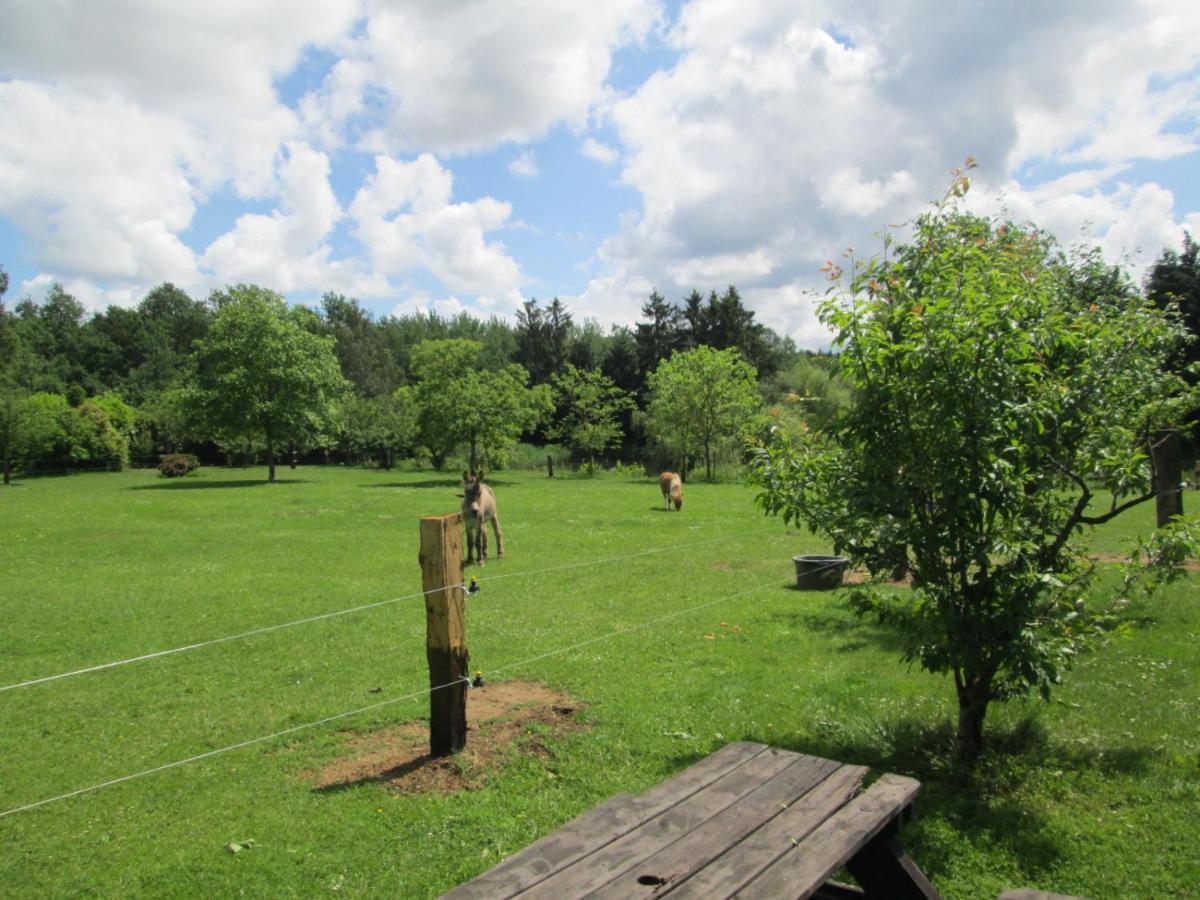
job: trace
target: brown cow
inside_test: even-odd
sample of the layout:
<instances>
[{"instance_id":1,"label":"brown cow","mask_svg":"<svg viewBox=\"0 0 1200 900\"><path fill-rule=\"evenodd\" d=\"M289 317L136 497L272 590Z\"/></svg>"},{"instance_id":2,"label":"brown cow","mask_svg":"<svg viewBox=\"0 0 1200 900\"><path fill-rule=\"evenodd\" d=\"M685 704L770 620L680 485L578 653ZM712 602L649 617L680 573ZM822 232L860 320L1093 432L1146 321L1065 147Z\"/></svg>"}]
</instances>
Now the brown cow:
<instances>
[{"instance_id":1,"label":"brown cow","mask_svg":"<svg viewBox=\"0 0 1200 900\"><path fill-rule=\"evenodd\" d=\"M480 565L484 564L487 554L487 539L485 526L487 522L491 522L496 542L497 558L504 558L504 553L502 533L498 517L495 497L491 487L484 483L483 473L473 476L464 471L463 476L464 492L457 495L463 498L462 513L466 530L468 549L467 563L474 561Z\"/></svg>"},{"instance_id":2,"label":"brown cow","mask_svg":"<svg viewBox=\"0 0 1200 900\"><path fill-rule=\"evenodd\" d=\"M669 510L673 504L676 511L680 511L683 500L681 475L671 472L663 472L660 476L660 487L664 498L665 508Z\"/></svg>"}]
</instances>

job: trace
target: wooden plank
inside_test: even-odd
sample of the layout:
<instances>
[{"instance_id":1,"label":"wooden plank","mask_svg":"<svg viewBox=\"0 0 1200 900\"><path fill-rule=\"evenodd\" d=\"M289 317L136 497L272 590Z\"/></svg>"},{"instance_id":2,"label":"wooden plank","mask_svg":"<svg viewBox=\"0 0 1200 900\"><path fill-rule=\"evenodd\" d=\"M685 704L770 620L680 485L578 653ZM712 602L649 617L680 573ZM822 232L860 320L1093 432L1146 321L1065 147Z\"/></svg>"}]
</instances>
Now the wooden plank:
<instances>
[{"instance_id":1,"label":"wooden plank","mask_svg":"<svg viewBox=\"0 0 1200 900\"><path fill-rule=\"evenodd\" d=\"M789 806L812 791L840 767L835 761L796 754L793 764L673 843L621 873L606 885L589 896L614 900L652 896L668 891L664 886L680 882L775 817Z\"/></svg>"},{"instance_id":2,"label":"wooden plank","mask_svg":"<svg viewBox=\"0 0 1200 900\"><path fill-rule=\"evenodd\" d=\"M780 814L740 842L732 846L691 877L662 892L673 900L705 900L733 895L782 856L794 848L793 840L800 841L857 794L868 771L867 767L843 765L811 791L789 806L788 815Z\"/></svg>"},{"instance_id":3,"label":"wooden plank","mask_svg":"<svg viewBox=\"0 0 1200 900\"><path fill-rule=\"evenodd\" d=\"M1008 890L1001 894L998 900L1082 900L1082 898L1026 888Z\"/></svg>"},{"instance_id":4,"label":"wooden plank","mask_svg":"<svg viewBox=\"0 0 1200 900\"><path fill-rule=\"evenodd\" d=\"M510 897L526 889L631 831L641 823L696 793L767 750L766 745L750 742L733 742L638 796L620 795L590 810L511 856L483 874L443 895L454 899Z\"/></svg>"},{"instance_id":5,"label":"wooden plank","mask_svg":"<svg viewBox=\"0 0 1200 900\"><path fill-rule=\"evenodd\" d=\"M911 804L921 787L916 780L886 773L866 791L853 799L733 896L741 898L809 897L860 849ZM780 818L790 815L789 809Z\"/></svg>"},{"instance_id":6,"label":"wooden plank","mask_svg":"<svg viewBox=\"0 0 1200 900\"><path fill-rule=\"evenodd\" d=\"M704 823L795 762L797 754L768 747L752 760L714 781L705 788L642 823L635 829L541 882L521 895L528 898L548 898L552 900L583 895L606 884L612 877L635 865Z\"/></svg>"}]
</instances>

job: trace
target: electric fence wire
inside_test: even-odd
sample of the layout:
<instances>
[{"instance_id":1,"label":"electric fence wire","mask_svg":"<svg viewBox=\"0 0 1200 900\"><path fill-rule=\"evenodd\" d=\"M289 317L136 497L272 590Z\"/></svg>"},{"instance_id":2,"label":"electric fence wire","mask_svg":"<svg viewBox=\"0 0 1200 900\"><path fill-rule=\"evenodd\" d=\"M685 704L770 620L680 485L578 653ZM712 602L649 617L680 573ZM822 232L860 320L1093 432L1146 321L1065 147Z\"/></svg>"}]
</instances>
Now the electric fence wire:
<instances>
[{"instance_id":1,"label":"electric fence wire","mask_svg":"<svg viewBox=\"0 0 1200 900\"><path fill-rule=\"evenodd\" d=\"M288 628L390 605L463 585L454 583L441 587L283 623L271 625L231 635L206 640L182 646L32 679L0 687L0 693L127 665L187 652ZM656 548L623 556L567 564L539 569L478 578L477 580L489 582L505 578L529 576L629 560L634 558L723 542L761 532L757 529L710 540L662 548Z\"/></svg>"},{"instance_id":2,"label":"electric fence wire","mask_svg":"<svg viewBox=\"0 0 1200 900\"><path fill-rule=\"evenodd\" d=\"M90 786L0 812L0 819L119 784L189 764L384 707L430 694L458 683L463 679L450 682L319 719L270 734L254 738ZM773 579L750 588L693 606L661 615L646 621L534 656L491 669L493 674L523 667L548 658L559 656L614 637L630 634L660 623L740 598L778 584L778 578ZM842 565L841 560L810 570L814 574L825 569Z\"/></svg>"}]
</instances>

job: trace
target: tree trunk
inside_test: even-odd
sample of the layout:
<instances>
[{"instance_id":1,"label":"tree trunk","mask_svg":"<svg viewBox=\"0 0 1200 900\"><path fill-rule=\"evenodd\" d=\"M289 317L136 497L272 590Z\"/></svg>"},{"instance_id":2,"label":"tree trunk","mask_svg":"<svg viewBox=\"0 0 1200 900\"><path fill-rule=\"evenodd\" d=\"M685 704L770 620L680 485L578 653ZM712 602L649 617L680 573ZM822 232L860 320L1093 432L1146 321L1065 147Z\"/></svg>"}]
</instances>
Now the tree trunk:
<instances>
[{"instance_id":1,"label":"tree trunk","mask_svg":"<svg viewBox=\"0 0 1200 900\"><path fill-rule=\"evenodd\" d=\"M472 436L470 454L470 466L469 470L473 475L478 472L477 459L477 444L476 439Z\"/></svg>"},{"instance_id":2,"label":"tree trunk","mask_svg":"<svg viewBox=\"0 0 1200 900\"><path fill-rule=\"evenodd\" d=\"M1180 485L1183 480L1180 435L1177 431L1164 430L1156 433L1151 446L1156 497L1157 526L1161 528L1174 518L1183 516L1183 499Z\"/></svg>"},{"instance_id":3,"label":"tree trunk","mask_svg":"<svg viewBox=\"0 0 1200 900\"><path fill-rule=\"evenodd\" d=\"M392 467L392 449L389 447L385 447L384 452L384 463L386 471L390 471Z\"/></svg>"},{"instance_id":4,"label":"tree trunk","mask_svg":"<svg viewBox=\"0 0 1200 900\"><path fill-rule=\"evenodd\" d=\"M975 761L983 749L983 725L991 695L991 683L993 675L987 674L960 676L956 671L955 676L958 696L959 712L956 745L958 756L964 761L970 763Z\"/></svg>"},{"instance_id":5,"label":"tree trunk","mask_svg":"<svg viewBox=\"0 0 1200 900\"><path fill-rule=\"evenodd\" d=\"M269 475L268 479L269 483L274 483L276 479L276 462L273 442L268 438L266 449L267 459L269 471Z\"/></svg>"}]
</instances>

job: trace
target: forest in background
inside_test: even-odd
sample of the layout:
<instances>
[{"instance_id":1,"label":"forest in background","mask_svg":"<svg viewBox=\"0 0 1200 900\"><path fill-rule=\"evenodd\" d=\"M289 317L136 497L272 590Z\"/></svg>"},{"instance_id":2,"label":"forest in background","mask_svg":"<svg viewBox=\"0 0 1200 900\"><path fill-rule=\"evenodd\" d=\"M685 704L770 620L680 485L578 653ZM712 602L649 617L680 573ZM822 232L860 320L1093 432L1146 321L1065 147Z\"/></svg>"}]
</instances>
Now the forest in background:
<instances>
[{"instance_id":1,"label":"forest in background","mask_svg":"<svg viewBox=\"0 0 1200 900\"><path fill-rule=\"evenodd\" d=\"M308 461L375 462L389 466L397 458L414 457L440 466L458 450L470 457L469 436L445 446L448 416L458 421L473 411L510 420L484 449L490 467L505 466L517 441L564 447L562 460L595 467L607 463L690 466L649 422L652 377L663 361L700 347L730 352L752 369L760 413L804 401L797 414L813 414L849 400L832 375L829 355L796 349L794 342L758 322L733 285L722 293L693 291L676 304L652 292L635 326L605 329L593 320L577 321L557 298L545 305L527 300L512 323L498 317L440 316L432 310L379 318L352 299L329 292L315 309L296 305L285 310L289 323L328 342L345 383L334 409L315 426L290 430L278 453ZM12 465L27 472L156 464L163 454L191 452L207 462L246 463L264 460L264 439L252 430L223 428L210 417L196 415L193 391L202 375L202 347L211 342L214 323L239 292L275 296L254 286L239 286L198 299L167 282L153 289L134 308L112 306L94 315L56 283L40 303L24 297L7 308L0 292L0 391L26 403L23 431L4 440ZM446 382L507 373L513 390L530 392L522 412L487 407L484 384L459 383L457 399ZM575 423L605 432L574 441L561 425L571 414L565 372L576 376L575 405L597 407L606 423Z\"/></svg>"}]
</instances>

